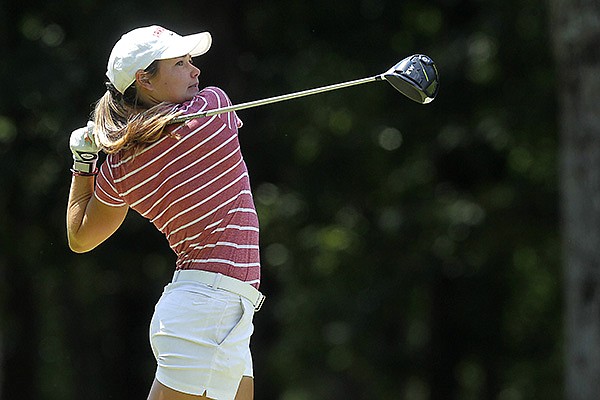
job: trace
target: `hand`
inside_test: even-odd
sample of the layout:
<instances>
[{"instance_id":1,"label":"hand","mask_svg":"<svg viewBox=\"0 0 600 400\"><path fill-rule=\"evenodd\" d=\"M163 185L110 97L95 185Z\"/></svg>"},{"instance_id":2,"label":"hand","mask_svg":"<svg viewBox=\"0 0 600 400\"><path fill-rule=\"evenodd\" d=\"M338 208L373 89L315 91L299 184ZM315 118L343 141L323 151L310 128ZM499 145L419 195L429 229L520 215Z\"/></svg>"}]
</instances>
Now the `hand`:
<instances>
[{"instance_id":1,"label":"hand","mask_svg":"<svg viewBox=\"0 0 600 400\"><path fill-rule=\"evenodd\" d=\"M74 163L73 166L73 171L84 174L94 174L97 172L96 165L98 157L98 153L100 149L95 140L94 131L94 121L88 121L87 126L75 130L71 133L70 140L70 148L73 154Z\"/></svg>"}]
</instances>

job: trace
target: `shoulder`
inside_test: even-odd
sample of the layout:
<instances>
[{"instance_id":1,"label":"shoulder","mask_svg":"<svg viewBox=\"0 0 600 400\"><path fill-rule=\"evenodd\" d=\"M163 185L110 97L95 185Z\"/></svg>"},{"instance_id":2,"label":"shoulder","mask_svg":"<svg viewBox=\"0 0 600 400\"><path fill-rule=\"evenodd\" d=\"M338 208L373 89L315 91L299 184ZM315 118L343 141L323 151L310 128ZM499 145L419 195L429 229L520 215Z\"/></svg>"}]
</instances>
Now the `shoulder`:
<instances>
[{"instance_id":1,"label":"shoulder","mask_svg":"<svg viewBox=\"0 0 600 400\"><path fill-rule=\"evenodd\" d=\"M230 105L231 103L229 98L225 91L218 87L214 86L209 86L200 91L199 95L204 97L210 103L216 103L217 106L223 106Z\"/></svg>"},{"instance_id":2,"label":"shoulder","mask_svg":"<svg viewBox=\"0 0 600 400\"><path fill-rule=\"evenodd\" d=\"M192 99L177 106L177 111L181 111L185 114L199 112L208 109L216 108L232 104L227 94L221 88L214 86L209 86L198 92Z\"/></svg>"}]
</instances>

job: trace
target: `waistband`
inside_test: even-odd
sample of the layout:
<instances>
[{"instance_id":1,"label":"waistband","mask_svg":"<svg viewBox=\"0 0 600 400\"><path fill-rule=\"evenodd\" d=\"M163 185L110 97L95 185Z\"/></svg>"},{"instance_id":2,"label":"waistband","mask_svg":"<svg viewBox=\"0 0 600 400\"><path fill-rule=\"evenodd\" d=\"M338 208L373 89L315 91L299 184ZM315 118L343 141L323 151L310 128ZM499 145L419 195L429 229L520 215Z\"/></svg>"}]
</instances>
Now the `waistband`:
<instances>
[{"instance_id":1,"label":"waistband","mask_svg":"<svg viewBox=\"0 0 600 400\"><path fill-rule=\"evenodd\" d=\"M221 289L241 296L249 300L253 305L256 313L258 312L262 306L266 297L258 290L249 284L234 278L222 274L199 270L176 270L173 277L172 282L181 281L196 281L207 285L215 289Z\"/></svg>"}]
</instances>

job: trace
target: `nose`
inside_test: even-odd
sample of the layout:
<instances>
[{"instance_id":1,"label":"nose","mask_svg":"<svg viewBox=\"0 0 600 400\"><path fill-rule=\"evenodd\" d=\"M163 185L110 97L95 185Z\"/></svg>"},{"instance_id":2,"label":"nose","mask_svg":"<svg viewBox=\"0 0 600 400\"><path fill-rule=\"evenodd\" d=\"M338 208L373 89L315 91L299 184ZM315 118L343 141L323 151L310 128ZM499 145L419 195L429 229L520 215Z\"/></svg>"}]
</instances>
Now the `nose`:
<instances>
[{"instance_id":1,"label":"nose","mask_svg":"<svg viewBox=\"0 0 600 400\"><path fill-rule=\"evenodd\" d=\"M194 65L192 65L192 69L191 73L192 77L196 78L197 77L200 75L200 69Z\"/></svg>"}]
</instances>

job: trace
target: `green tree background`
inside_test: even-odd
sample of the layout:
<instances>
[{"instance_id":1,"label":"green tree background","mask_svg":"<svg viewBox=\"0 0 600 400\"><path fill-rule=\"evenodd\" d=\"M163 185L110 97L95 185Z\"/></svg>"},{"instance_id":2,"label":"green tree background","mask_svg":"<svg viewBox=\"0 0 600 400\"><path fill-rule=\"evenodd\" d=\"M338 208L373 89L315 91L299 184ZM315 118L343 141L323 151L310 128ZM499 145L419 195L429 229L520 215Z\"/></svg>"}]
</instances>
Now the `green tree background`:
<instances>
[{"instance_id":1,"label":"green tree background","mask_svg":"<svg viewBox=\"0 0 600 400\"><path fill-rule=\"evenodd\" d=\"M290 0L265 2L33 0L0 5L0 88L0 397L7 399L145 399L156 368L146 336L154 304L172 274L174 257L163 238L142 218L130 213L122 229L92 253L77 255L68 251L64 222L71 161L67 138L72 130L85 124L93 103L103 94L105 66L111 48L122 33L140 25L160 24L185 35L207 29L215 38L210 52L197 60L203 85L220 85L236 103L381 73L407 55L424 52L437 62L441 81L440 96L426 107L413 103L382 82L239 112L244 125L239 134L251 176L262 229L263 289L269 299L256 317L253 343L257 399L303 400L308 399L561 399L563 386L561 262L558 203L555 83L546 8L534 0L339 1Z\"/></svg>"}]
</instances>

